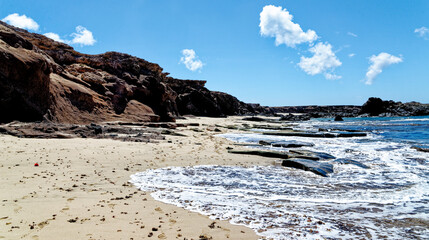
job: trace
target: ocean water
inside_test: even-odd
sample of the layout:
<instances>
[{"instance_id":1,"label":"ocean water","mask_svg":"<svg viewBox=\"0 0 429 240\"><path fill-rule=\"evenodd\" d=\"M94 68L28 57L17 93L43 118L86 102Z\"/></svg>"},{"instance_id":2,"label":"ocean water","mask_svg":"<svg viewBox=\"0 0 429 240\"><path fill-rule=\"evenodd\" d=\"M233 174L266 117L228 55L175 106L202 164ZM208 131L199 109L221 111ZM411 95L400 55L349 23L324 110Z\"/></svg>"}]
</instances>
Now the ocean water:
<instances>
[{"instance_id":1,"label":"ocean water","mask_svg":"<svg viewBox=\"0 0 429 240\"><path fill-rule=\"evenodd\" d=\"M321 177L309 172L278 166L255 166L251 167L215 166L175 167L149 170L132 175L130 182L141 190L150 191L155 199L207 215L214 219L225 219L234 224L241 224L252 228L261 238L284 239L429 239L429 153L417 152L412 146L429 147L429 117L413 117L411 118L351 118L341 122L333 122L326 119L318 119L298 124L295 128L316 131L320 128L329 129L350 129L369 132L367 137L323 139L319 138L285 137L264 135L260 133L240 134L223 134L218 136L237 142L256 143L260 140L295 140L312 143L315 147L305 147L304 149L329 153L339 158L351 159L367 165L368 169L353 165L334 163L334 173L327 177ZM279 152L285 149L265 147Z\"/></svg>"}]
</instances>

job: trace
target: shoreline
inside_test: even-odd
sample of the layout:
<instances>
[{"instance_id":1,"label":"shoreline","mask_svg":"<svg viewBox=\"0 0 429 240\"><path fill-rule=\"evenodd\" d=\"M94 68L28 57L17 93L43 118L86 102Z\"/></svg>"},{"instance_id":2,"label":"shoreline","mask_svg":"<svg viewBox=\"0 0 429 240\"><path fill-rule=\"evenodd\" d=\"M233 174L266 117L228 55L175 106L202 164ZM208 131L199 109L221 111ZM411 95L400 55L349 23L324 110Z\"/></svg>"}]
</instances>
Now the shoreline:
<instances>
[{"instance_id":1,"label":"shoreline","mask_svg":"<svg viewBox=\"0 0 429 240\"><path fill-rule=\"evenodd\" d=\"M179 132L189 137L169 136L157 143L124 142L115 140L82 138L62 139L48 139L18 138L6 135L0 135L0 149L3 161L0 165L1 206L0 211L0 224L3 228L0 239L137 239L145 238L164 239L211 239L256 239L260 238L251 228L232 224L227 221L212 220L206 216L154 200L149 194L141 191L128 182L132 174L150 169L172 166L217 165L232 165L236 166L267 165L272 164L272 160L257 156L250 158L244 155L228 154L227 149L232 143L225 139L213 136L225 130L214 130L217 123L226 124L238 118L230 118L191 118L177 122L199 122L201 126L183 128Z\"/></svg>"}]
</instances>

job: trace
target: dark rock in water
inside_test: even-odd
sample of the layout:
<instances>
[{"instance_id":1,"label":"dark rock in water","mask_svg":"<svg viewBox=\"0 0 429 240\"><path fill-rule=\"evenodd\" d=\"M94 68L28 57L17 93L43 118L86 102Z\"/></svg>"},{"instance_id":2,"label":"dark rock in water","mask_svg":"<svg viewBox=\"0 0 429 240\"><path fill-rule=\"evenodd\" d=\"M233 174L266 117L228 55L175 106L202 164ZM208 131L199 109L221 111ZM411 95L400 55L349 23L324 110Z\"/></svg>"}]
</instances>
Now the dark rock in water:
<instances>
[{"instance_id":1,"label":"dark rock in water","mask_svg":"<svg viewBox=\"0 0 429 240\"><path fill-rule=\"evenodd\" d=\"M323 132L356 132L363 133L363 131L359 130L345 129L329 128L330 129L324 128L319 128L318 131Z\"/></svg>"},{"instance_id":2,"label":"dark rock in water","mask_svg":"<svg viewBox=\"0 0 429 240\"><path fill-rule=\"evenodd\" d=\"M309 147L311 147L315 145L311 143L310 143L295 141L272 141L270 142L261 140L260 142L259 140L259 144L264 145L270 145L274 147L290 148Z\"/></svg>"},{"instance_id":3,"label":"dark rock in water","mask_svg":"<svg viewBox=\"0 0 429 240\"><path fill-rule=\"evenodd\" d=\"M360 137L367 136L367 134L366 133L354 132L312 132L292 131L277 131L275 132L264 132L263 135L287 136L289 136L308 137L315 138L328 138L347 137Z\"/></svg>"},{"instance_id":4,"label":"dark rock in water","mask_svg":"<svg viewBox=\"0 0 429 240\"><path fill-rule=\"evenodd\" d=\"M335 121L344 121L342 117L337 115L334 120Z\"/></svg>"},{"instance_id":5,"label":"dark rock in water","mask_svg":"<svg viewBox=\"0 0 429 240\"><path fill-rule=\"evenodd\" d=\"M289 150L290 153L297 155L298 158L304 158L311 157L311 159L318 158L316 159L322 160L335 159L336 157L327 153L310 151L308 150Z\"/></svg>"},{"instance_id":6,"label":"dark rock in water","mask_svg":"<svg viewBox=\"0 0 429 240\"><path fill-rule=\"evenodd\" d=\"M328 174L333 173L333 165L329 163L323 162L319 162L311 160L305 159L300 159L298 158L294 159L282 160L282 166L288 167L305 170L306 171L310 171L316 174L327 178Z\"/></svg>"},{"instance_id":7,"label":"dark rock in water","mask_svg":"<svg viewBox=\"0 0 429 240\"><path fill-rule=\"evenodd\" d=\"M280 121L307 121L311 119L310 115L306 114L302 114L296 115L290 113L286 115L285 115L280 118Z\"/></svg>"},{"instance_id":8,"label":"dark rock in water","mask_svg":"<svg viewBox=\"0 0 429 240\"><path fill-rule=\"evenodd\" d=\"M284 153L276 152L263 151L253 150L241 150L243 151L235 150L231 150L227 152L230 153L235 154L254 155L255 155L272 158L276 158L285 159L289 158L289 155Z\"/></svg>"},{"instance_id":9,"label":"dark rock in water","mask_svg":"<svg viewBox=\"0 0 429 240\"><path fill-rule=\"evenodd\" d=\"M266 121L268 120L260 117L253 116L251 117L246 117L241 120L247 121L251 121L260 122Z\"/></svg>"},{"instance_id":10,"label":"dark rock in water","mask_svg":"<svg viewBox=\"0 0 429 240\"><path fill-rule=\"evenodd\" d=\"M415 146L411 148L421 152L429 152L429 148L418 147Z\"/></svg>"},{"instance_id":11,"label":"dark rock in water","mask_svg":"<svg viewBox=\"0 0 429 240\"><path fill-rule=\"evenodd\" d=\"M416 162L423 165L429 160L427 160L424 158L407 158L407 160L415 161Z\"/></svg>"},{"instance_id":12,"label":"dark rock in water","mask_svg":"<svg viewBox=\"0 0 429 240\"><path fill-rule=\"evenodd\" d=\"M350 164L355 165L362 168L367 169L371 168L370 167L366 165L354 160L341 158L342 159L338 159L334 160L334 163L345 164Z\"/></svg>"},{"instance_id":13,"label":"dark rock in water","mask_svg":"<svg viewBox=\"0 0 429 240\"><path fill-rule=\"evenodd\" d=\"M267 135L284 136L294 136L303 137L322 138L333 138L337 137L337 135L332 133L328 133L312 132L291 131L277 131L275 132L264 132L263 135Z\"/></svg>"},{"instance_id":14,"label":"dark rock in water","mask_svg":"<svg viewBox=\"0 0 429 240\"><path fill-rule=\"evenodd\" d=\"M293 128L291 127L278 126L272 125L253 125L250 127L257 129L274 130L293 130Z\"/></svg>"},{"instance_id":15,"label":"dark rock in water","mask_svg":"<svg viewBox=\"0 0 429 240\"><path fill-rule=\"evenodd\" d=\"M351 137L363 137L367 136L367 133L359 132L334 132L332 133L337 134L337 137L346 137L344 138Z\"/></svg>"},{"instance_id":16,"label":"dark rock in water","mask_svg":"<svg viewBox=\"0 0 429 240\"><path fill-rule=\"evenodd\" d=\"M383 101L382 99L378 98L371 97L362 107L360 114L367 114L370 116L381 116L385 117L400 116L422 116L429 115L429 104L423 104L416 102L410 102L406 103L390 101Z\"/></svg>"},{"instance_id":17,"label":"dark rock in water","mask_svg":"<svg viewBox=\"0 0 429 240\"><path fill-rule=\"evenodd\" d=\"M385 111L386 109L386 107L382 99L372 97L368 99L368 100L362 107L360 114L364 114L367 113L371 116L376 116Z\"/></svg>"}]
</instances>

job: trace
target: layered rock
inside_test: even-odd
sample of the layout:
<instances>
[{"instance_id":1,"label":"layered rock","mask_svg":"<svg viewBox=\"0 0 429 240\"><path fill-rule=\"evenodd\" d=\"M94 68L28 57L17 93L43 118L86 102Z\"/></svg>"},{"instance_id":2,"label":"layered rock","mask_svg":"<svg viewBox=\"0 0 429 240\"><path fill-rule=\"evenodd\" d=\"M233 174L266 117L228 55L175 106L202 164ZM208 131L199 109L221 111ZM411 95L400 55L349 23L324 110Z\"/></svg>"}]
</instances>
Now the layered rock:
<instances>
[{"instance_id":1,"label":"layered rock","mask_svg":"<svg viewBox=\"0 0 429 240\"><path fill-rule=\"evenodd\" d=\"M27 121L40 120L49 108L50 104L50 74L52 71L51 59L42 52L35 49L31 43L17 34L12 30L0 24L0 107L1 111L0 118L0 122L10 121L16 119L21 119Z\"/></svg>"},{"instance_id":2,"label":"layered rock","mask_svg":"<svg viewBox=\"0 0 429 240\"><path fill-rule=\"evenodd\" d=\"M175 79L168 76L159 65L147 61L127 54L112 52L95 55L82 54L65 44L57 42L42 35L28 32L0 22L0 112L0 122L7 122L15 120L28 121L49 120L54 122L71 123L83 123L109 121L173 121L177 117L184 114L215 117L240 114L255 113L254 108L225 93L213 92L204 87L205 81L190 81Z\"/></svg>"},{"instance_id":3,"label":"layered rock","mask_svg":"<svg viewBox=\"0 0 429 240\"><path fill-rule=\"evenodd\" d=\"M249 104L240 101L236 98L228 94L222 92L210 91L205 87L206 81L190 80L182 80L171 78L167 78L168 85L178 94L176 101L177 107L180 113L184 115L189 114L201 116L219 117L229 115L235 115L254 114L262 112L262 108Z\"/></svg>"}]
</instances>

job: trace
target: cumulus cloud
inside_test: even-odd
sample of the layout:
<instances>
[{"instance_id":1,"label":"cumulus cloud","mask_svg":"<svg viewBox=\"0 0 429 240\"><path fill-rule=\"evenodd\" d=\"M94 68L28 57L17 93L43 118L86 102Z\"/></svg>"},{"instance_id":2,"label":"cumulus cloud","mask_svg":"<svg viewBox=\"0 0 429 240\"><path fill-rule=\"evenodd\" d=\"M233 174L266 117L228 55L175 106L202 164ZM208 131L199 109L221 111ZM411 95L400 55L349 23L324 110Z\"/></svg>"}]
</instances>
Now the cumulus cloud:
<instances>
[{"instance_id":1,"label":"cumulus cloud","mask_svg":"<svg viewBox=\"0 0 429 240\"><path fill-rule=\"evenodd\" d=\"M351 53L347 55L351 58L355 56L357 54L353 53Z\"/></svg>"},{"instance_id":2,"label":"cumulus cloud","mask_svg":"<svg viewBox=\"0 0 429 240\"><path fill-rule=\"evenodd\" d=\"M294 47L298 44L309 42L310 43L316 40L318 37L315 31L311 30L303 31L299 24L292 22L293 17L286 9L282 9L282 7L278 7L271 5L265 6L260 14L260 32L262 36L275 37L275 41L276 45L284 44L290 47Z\"/></svg>"},{"instance_id":3,"label":"cumulus cloud","mask_svg":"<svg viewBox=\"0 0 429 240\"><path fill-rule=\"evenodd\" d=\"M37 31L39 29L39 25L32 19L28 17L25 15L20 15L17 13L13 13L2 19L2 21L14 26L17 27L29 30Z\"/></svg>"},{"instance_id":4,"label":"cumulus cloud","mask_svg":"<svg viewBox=\"0 0 429 240\"><path fill-rule=\"evenodd\" d=\"M46 35L45 36L59 42L64 43L68 41L61 39L59 35L55 33L49 32L42 35Z\"/></svg>"},{"instance_id":5,"label":"cumulus cloud","mask_svg":"<svg viewBox=\"0 0 429 240\"><path fill-rule=\"evenodd\" d=\"M72 44L80 44L81 46L86 45L94 45L96 41L93 36L92 32L86 29L85 27L81 26L77 26L76 29L76 33L72 33L71 36L74 38L69 42Z\"/></svg>"},{"instance_id":6,"label":"cumulus cloud","mask_svg":"<svg viewBox=\"0 0 429 240\"><path fill-rule=\"evenodd\" d=\"M423 39L428 40L429 38L429 29L425 27L420 27L422 28L418 28L414 30L414 34L415 33L420 37L425 38Z\"/></svg>"},{"instance_id":7,"label":"cumulus cloud","mask_svg":"<svg viewBox=\"0 0 429 240\"><path fill-rule=\"evenodd\" d=\"M198 57L193 49L183 49L182 52L183 55L180 60L181 63L185 64L186 68L192 71L195 71L201 69L203 66L204 65L202 61L198 59Z\"/></svg>"},{"instance_id":8,"label":"cumulus cloud","mask_svg":"<svg viewBox=\"0 0 429 240\"><path fill-rule=\"evenodd\" d=\"M299 67L309 75L324 74L326 79L338 79L342 77L331 73L334 69L342 64L335 54L332 50L332 46L328 43L323 43L319 42L313 47L308 50L314 55L311 57L305 57L301 56L301 60L298 64Z\"/></svg>"},{"instance_id":9,"label":"cumulus cloud","mask_svg":"<svg viewBox=\"0 0 429 240\"><path fill-rule=\"evenodd\" d=\"M388 65L399 63L403 61L402 57L397 57L387 53L383 52L378 55L372 55L369 59L370 64L371 64L366 74L366 79L365 84L370 85L372 84L375 77L379 75L385 67L390 66Z\"/></svg>"}]
</instances>

